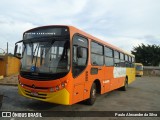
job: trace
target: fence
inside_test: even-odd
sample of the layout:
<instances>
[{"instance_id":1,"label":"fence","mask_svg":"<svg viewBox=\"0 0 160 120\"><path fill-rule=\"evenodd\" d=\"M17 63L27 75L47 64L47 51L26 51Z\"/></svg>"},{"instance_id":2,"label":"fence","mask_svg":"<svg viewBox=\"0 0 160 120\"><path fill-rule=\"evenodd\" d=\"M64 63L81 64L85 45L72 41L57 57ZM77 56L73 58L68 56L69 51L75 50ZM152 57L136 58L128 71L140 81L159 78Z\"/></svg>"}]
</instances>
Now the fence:
<instances>
[{"instance_id":1,"label":"fence","mask_svg":"<svg viewBox=\"0 0 160 120\"><path fill-rule=\"evenodd\" d=\"M160 76L160 67L146 66L144 66L144 71L143 69L144 75L149 76Z\"/></svg>"}]
</instances>

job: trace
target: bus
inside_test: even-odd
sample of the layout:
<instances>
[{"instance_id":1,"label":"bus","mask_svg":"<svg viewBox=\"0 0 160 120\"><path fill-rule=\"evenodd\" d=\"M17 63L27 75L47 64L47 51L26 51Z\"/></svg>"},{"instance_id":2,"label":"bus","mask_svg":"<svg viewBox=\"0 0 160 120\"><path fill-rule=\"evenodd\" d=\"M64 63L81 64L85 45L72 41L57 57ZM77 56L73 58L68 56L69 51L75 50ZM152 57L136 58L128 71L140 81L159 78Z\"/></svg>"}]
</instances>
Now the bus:
<instances>
[{"instance_id":1,"label":"bus","mask_svg":"<svg viewBox=\"0 0 160 120\"><path fill-rule=\"evenodd\" d=\"M43 26L31 29L23 33L23 39L15 44L14 56L21 59L20 73L18 77L18 92L19 94L28 98L44 101L52 103L67 105L71 105L81 101L85 101L88 105L92 105L95 101L98 94L103 94L108 92L119 88L126 91L129 84L135 80L135 71L134 66L135 56L121 49L103 41L72 26L62 25L52 25L48 26Z\"/></svg>"},{"instance_id":2,"label":"bus","mask_svg":"<svg viewBox=\"0 0 160 120\"><path fill-rule=\"evenodd\" d=\"M135 63L136 72L136 76L142 77L143 75L143 64L141 63Z\"/></svg>"}]
</instances>

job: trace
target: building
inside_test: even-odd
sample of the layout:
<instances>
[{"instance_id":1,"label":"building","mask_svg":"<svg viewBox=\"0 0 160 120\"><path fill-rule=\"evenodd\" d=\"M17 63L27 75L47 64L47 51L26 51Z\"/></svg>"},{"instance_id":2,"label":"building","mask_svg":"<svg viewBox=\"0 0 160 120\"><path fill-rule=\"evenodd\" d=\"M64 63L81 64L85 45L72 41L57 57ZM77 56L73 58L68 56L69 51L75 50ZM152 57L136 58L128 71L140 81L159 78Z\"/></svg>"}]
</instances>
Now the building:
<instances>
[{"instance_id":1,"label":"building","mask_svg":"<svg viewBox=\"0 0 160 120\"><path fill-rule=\"evenodd\" d=\"M20 64L20 60L16 58L12 55L0 54L0 78L3 78L3 76L9 76L15 74L17 74L19 72Z\"/></svg>"}]
</instances>

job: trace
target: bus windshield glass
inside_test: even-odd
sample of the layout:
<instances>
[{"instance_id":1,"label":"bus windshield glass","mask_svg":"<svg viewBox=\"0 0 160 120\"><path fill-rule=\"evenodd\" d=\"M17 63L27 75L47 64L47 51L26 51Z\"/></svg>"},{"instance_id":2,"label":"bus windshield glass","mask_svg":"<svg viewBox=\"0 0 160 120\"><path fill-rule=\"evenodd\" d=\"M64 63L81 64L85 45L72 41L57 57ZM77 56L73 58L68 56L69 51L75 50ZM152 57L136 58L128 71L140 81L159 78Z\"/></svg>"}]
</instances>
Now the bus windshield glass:
<instances>
[{"instance_id":1,"label":"bus windshield glass","mask_svg":"<svg viewBox=\"0 0 160 120\"><path fill-rule=\"evenodd\" d=\"M69 42L68 40L64 40L58 41L59 40L45 41L40 41L36 40L36 42L30 42L24 43L25 48L23 53L23 57L21 61L22 65L21 67L21 71L31 72L44 73L65 73L69 71L70 65L69 67L70 61L70 53Z\"/></svg>"},{"instance_id":2,"label":"bus windshield glass","mask_svg":"<svg viewBox=\"0 0 160 120\"><path fill-rule=\"evenodd\" d=\"M137 65L136 68L136 70L143 71L143 66L139 65Z\"/></svg>"}]
</instances>

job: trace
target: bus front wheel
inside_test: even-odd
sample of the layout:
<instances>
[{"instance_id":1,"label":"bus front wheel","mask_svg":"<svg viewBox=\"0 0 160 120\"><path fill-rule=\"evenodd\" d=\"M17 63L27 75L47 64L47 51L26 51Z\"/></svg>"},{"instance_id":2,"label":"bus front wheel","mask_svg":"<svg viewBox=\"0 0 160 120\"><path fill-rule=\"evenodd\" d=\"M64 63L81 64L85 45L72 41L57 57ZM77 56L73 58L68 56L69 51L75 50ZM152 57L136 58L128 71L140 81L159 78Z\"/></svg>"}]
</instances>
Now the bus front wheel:
<instances>
[{"instance_id":1,"label":"bus front wheel","mask_svg":"<svg viewBox=\"0 0 160 120\"><path fill-rule=\"evenodd\" d=\"M97 84L93 83L90 91L90 98L86 100L86 104L91 105L93 105L96 99L96 85Z\"/></svg>"}]
</instances>

